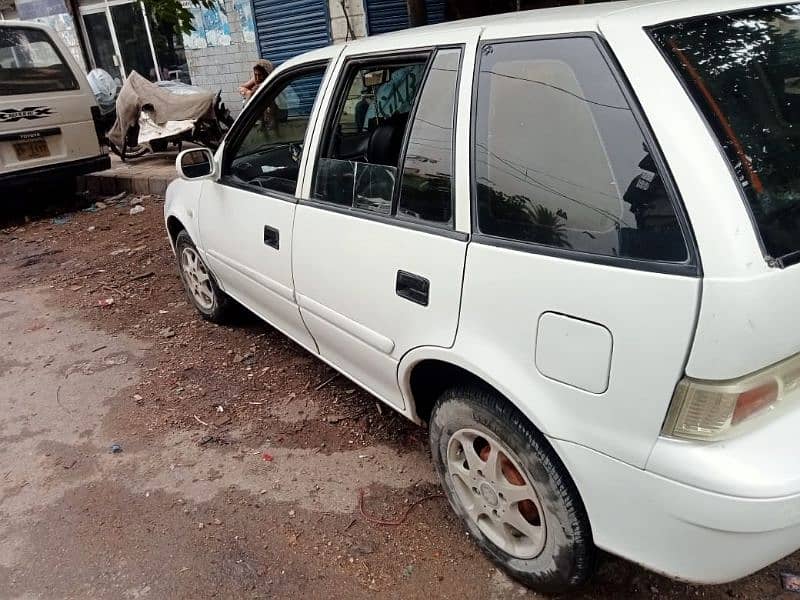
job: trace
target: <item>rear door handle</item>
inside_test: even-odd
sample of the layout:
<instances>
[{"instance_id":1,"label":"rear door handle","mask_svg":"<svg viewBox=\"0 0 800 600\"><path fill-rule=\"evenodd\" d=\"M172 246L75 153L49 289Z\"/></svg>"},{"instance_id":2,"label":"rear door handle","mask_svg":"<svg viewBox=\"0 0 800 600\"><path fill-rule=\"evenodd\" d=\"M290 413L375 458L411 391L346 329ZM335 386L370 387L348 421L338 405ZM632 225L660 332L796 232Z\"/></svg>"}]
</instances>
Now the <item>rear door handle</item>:
<instances>
[{"instance_id":1,"label":"rear door handle","mask_svg":"<svg viewBox=\"0 0 800 600\"><path fill-rule=\"evenodd\" d=\"M265 245L275 248L276 250L279 249L280 241L280 237L279 230L269 226L265 225L264 228L263 240Z\"/></svg>"},{"instance_id":2,"label":"rear door handle","mask_svg":"<svg viewBox=\"0 0 800 600\"><path fill-rule=\"evenodd\" d=\"M398 296L423 306L428 306L430 285L429 280L421 276L401 270L397 271L396 286L396 293Z\"/></svg>"}]
</instances>

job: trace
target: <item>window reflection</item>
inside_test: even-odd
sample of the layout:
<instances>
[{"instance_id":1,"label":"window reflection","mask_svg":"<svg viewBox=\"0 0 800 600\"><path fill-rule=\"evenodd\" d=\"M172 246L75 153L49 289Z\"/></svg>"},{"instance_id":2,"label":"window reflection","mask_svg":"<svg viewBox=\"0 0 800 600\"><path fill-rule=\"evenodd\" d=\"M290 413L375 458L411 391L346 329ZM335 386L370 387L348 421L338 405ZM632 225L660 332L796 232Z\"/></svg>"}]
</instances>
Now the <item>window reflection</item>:
<instances>
[{"instance_id":1,"label":"window reflection","mask_svg":"<svg viewBox=\"0 0 800 600\"><path fill-rule=\"evenodd\" d=\"M452 223L452 199L453 135L456 89L461 50L439 50L433 62L422 92L412 128L404 163L400 197L398 205L398 214L438 224Z\"/></svg>"},{"instance_id":2,"label":"window reflection","mask_svg":"<svg viewBox=\"0 0 800 600\"><path fill-rule=\"evenodd\" d=\"M749 206L767 251L772 258L788 257L784 264L800 261L800 179L797 165L800 157L800 4L760 8L709 16L655 28L651 33L685 81L715 132L749 201Z\"/></svg>"},{"instance_id":3,"label":"window reflection","mask_svg":"<svg viewBox=\"0 0 800 600\"><path fill-rule=\"evenodd\" d=\"M686 260L687 253L673 208L637 123L609 68L590 38L503 43L485 47L480 69L475 155L478 190L479 228L486 234L604 255L675 261Z\"/></svg>"}]
</instances>

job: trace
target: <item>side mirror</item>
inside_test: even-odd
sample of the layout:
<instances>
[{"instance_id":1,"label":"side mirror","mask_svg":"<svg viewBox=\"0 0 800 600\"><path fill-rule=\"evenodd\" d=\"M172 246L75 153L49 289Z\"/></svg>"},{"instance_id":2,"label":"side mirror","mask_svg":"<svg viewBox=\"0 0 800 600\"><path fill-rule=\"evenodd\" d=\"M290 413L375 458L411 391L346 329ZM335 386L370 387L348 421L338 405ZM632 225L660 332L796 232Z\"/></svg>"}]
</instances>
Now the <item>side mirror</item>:
<instances>
[{"instance_id":1,"label":"side mirror","mask_svg":"<svg viewBox=\"0 0 800 600\"><path fill-rule=\"evenodd\" d=\"M194 180L214 177L214 157L210 150L206 148L191 148L183 151L179 153L176 159L176 169L181 178L188 180Z\"/></svg>"}]
</instances>

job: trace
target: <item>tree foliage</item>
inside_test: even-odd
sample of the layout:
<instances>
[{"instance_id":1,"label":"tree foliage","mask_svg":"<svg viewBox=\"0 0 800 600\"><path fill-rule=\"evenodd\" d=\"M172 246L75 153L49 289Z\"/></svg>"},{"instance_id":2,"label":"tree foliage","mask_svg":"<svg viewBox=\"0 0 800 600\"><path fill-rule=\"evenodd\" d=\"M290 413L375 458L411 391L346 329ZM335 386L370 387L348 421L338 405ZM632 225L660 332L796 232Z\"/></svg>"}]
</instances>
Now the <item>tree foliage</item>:
<instances>
[{"instance_id":1,"label":"tree foliage","mask_svg":"<svg viewBox=\"0 0 800 600\"><path fill-rule=\"evenodd\" d=\"M194 29L192 14L188 8L184 6L185 3L180 0L143 0L146 10L160 25L171 28L177 33L191 33ZM218 0L185 0L195 7L200 7L208 9L212 9L216 7L220 7Z\"/></svg>"}]
</instances>

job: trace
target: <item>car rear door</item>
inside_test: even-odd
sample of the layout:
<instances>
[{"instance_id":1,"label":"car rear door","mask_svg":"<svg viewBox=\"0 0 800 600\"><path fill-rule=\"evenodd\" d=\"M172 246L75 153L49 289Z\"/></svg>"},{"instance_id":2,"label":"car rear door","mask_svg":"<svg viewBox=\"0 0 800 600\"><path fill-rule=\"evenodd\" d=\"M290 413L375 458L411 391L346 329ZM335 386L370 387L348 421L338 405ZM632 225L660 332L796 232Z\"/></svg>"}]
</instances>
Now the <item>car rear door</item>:
<instances>
[{"instance_id":1,"label":"car rear door","mask_svg":"<svg viewBox=\"0 0 800 600\"><path fill-rule=\"evenodd\" d=\"M469 226L467 214L456 207L467 197L468 179L466 156L453 149L466 148L469 134L468 102L457 103L459 95L468 100L478 29L415 37L407 54L400 48L385 48L379 39L344 51L337 89L326 98L326 120L320 119L314 151L315 169L306 186L295 218L293 268L297 298L303 318L318 345L321 356L380 397L402 410L404 406L397 379L397 366L402 356L414 347L426 345L448 347L453 344L457 326Z\"/></svg>"},{"instance_id":2,"label":"car rear door","mask_svg":"<svg viewBox=\"0 0 800 600\"><path fill-rule=\"evenodd\" d=\"M94 98L86 80L65 47L44 28L20 24L16 25L0 25L0 172L8 173L46 165L63 163L99 155L100 151L91 108L94 103Z\"/></svg>"}]
</instances>

